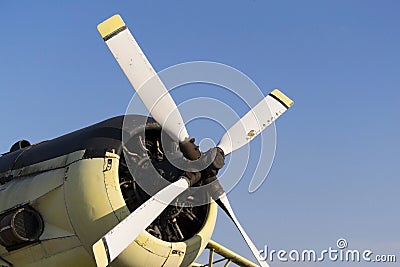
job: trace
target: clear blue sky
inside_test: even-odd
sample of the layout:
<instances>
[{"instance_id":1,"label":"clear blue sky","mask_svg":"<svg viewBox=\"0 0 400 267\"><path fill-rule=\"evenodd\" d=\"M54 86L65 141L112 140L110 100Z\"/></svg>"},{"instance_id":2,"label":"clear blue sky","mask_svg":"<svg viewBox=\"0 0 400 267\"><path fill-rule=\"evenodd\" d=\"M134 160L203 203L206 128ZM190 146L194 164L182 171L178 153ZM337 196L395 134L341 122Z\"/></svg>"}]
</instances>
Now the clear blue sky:
<instances>
[{"instance_id":1,"label":"clear blue sky","mask_svg":"<svg viewBox=\"0 0 400 267\"><path fill-rule=\"evenodd\" d=\"M324 249L333 246L338 238L346 238L351 249L370 249L375 252L394 254L400 259L399 203L400 177L398 172L400 144L399 106L400 90L400 3L394 0L374 1L263 1L257 0L227 1L149 1L142 3L127 1L4 1L0 4L1 14L0 72L2 128L0 150L6 152L15 141L23 138L35 142L56 137L113 116L124 113L133 91L97 32L97 24L115 13L120 13L157 71L175 64L195 60L210 60L230 65L242 71L256 82L265 94L278 87L295 100L295 106L277 122L277 149L275 161L267 180L259 190L249 195L247 190L250 179L243 178L239 184L229 195L239 218L256 244L261 248L267 243L272 249ZM247 256L251 254L231 223L220 213L213 239ZM358 266L357 264L321 263L312 266ZM182 99L200 95L191 89ZM270 266L287 266L276 262Z\"/></svg>"}]
</instances>

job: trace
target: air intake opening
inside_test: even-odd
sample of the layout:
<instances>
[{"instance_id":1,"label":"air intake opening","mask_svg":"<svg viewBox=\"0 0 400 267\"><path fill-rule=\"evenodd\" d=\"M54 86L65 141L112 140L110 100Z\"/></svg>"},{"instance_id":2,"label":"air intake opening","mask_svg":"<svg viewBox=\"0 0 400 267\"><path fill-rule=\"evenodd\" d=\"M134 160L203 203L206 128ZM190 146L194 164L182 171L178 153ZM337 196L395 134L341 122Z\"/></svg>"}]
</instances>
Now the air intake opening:
<instances>
[{"instance_id":1,"label":"air intake opening","mask_svg":"<svg viewBox=\"0 0 400 267\"><path fill-rule=\"evenodd\" d=\"M42 218L38 212L29 206L25 206L11 211L5 214L0 217L0 245L4 246L8 251L12 250L17 249L31 243L38 241L40 236L43 232L44 228L44 224Z\"/></svg>"}]
</instances>

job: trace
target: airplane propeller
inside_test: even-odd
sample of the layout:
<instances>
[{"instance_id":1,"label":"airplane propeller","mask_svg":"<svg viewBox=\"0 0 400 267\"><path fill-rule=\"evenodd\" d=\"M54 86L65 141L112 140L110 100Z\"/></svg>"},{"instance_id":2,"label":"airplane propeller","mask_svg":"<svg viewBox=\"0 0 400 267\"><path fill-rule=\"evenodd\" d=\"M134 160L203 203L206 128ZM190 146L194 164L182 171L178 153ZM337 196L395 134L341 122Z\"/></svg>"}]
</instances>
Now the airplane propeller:
<instances>
[{"instance_id":1,"label":"airplane propeller","mask_svg":"<svg viewBox=\"0 0 400 267\"><path fill-rule=\"evenodd\" d=\"M191 160L196 160L201 154L190 138L182 118L173 99L142 51L120 16L115 15L98 25L99 32L151 115L174 140L179 140L181 149L185 157ZM191 186L197 183L201 178L199 173L186 173L179 180L165 187L145 202L93 245L93 250L97 265L103 267L107 266L127 247L136 239L138 235L148 227L174 199ZM216 150L224 157L248 143L270 125L289 108L293 105L292 100L276 89L267 96L227 131L221 139ZM211 193L217 203L231 219L240 232L252 252L261 266L265 267L269 266L265 261L261 261L256 247L240 224L233 211L226 195L216 177L208 177L213 182L215 190L220 192L216 195ZM149 87L151 91L138 90L145 82L150 82Z\"/></svg>"},{"instance_id":2,"label":"airplane propeller","mask_svg":"<svg viewBox=\"0 0 400 267\"><path fill-rule=\"evenodd\" d=\"M115 15L98 25L98 30L107 45L123 71L142 101L153 117L172 138L181 142L185 141L189 136L180 113L177 110L177 106L163 83L144 54L140 47L119 15ZM151 88L151 92L138 89L147 82L151 84L146 84L146 88Z\"/></svg>"}]
</instances>

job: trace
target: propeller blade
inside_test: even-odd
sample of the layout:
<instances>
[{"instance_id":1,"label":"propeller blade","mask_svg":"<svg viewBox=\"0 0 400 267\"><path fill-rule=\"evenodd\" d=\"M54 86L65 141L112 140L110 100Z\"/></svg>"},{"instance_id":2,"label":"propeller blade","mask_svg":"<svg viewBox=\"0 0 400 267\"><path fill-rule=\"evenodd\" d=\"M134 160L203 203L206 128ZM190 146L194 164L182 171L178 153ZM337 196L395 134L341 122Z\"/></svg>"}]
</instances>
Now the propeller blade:
<instances>
[{"instance_id":1,"label":"propeller blade","mask_svg":"<svg viewBox=\"0 0 400 267\"><path fill-rule=\"evenodd\" d=\"M237 122L224 134L218 146L220 148L224 151L225 155L227 155L245 145L264 130L294 104L293 101L277 89L275 89ZM216 202L225 212L233 222L239 231L261 267L269 267L266 261L261 261L259 251L247 234L239 222L235 215L225 192L224 193L221 184L217 183L213 186L216 192L223 192L218 199L214 198Z\"/></svg>"},{"instance_id":2,"label":"propeller blade","mask_svg":"<svg viewBox=\"0 0 400 267\"><path fill-rule=\"evenodd\" d=\"M102 37L123 71L134 88L142 101L152 116L173 139L183 142L189 136L182 118L173 99L134 38L122 19L119 15L115 15L99 24L97 28ZM146 88L151 88L151 91L147 90L141 90L141 88L147 81L151 84L146 84Z\"/></svg>"},{"instance_id":3,"label":"propeller blade","mask_svg":"<svg viewBox=\"0 0 400 267\"><path fill-rule=\"evenodd\" d=\"M218 146L224 151L225 155L227 155L245 145L264 130L293 105L293 101L277 89L275 89L237 122L224 134Z\"/></svg>"},{"instance_id":4,"label":"propeller blade","mask_svg":"<svg viewBox=\"0 0 400 267\"><path fill-rule=\"evenodd\" d=\"M146 229L162 212L173 200L189 187L189 182L184 178L182 178L177 181L164 188L157 193L135 210L127 217L117 225L99 240L92 247L97 265L99 267L105 267L109 264L125 249L136 239L138 235Z\"/></svg>"},{"instance_id":5,"label":"propeller blade","mask_svg":"<svg viewBox=\"0 0 400 267\"><path fill-rule=\"evenodd\" d=\"M257 248L251 240L239 222L234 213L229 202L227 197L225 193L217 200L216 199L217 204L221 207L230 218L233 222L239 231L250 249L257 260L261 267L269 267L269 266L266 261L262 261L260 258L260 254L258 249Z\"/></svg>"}]
</instances>

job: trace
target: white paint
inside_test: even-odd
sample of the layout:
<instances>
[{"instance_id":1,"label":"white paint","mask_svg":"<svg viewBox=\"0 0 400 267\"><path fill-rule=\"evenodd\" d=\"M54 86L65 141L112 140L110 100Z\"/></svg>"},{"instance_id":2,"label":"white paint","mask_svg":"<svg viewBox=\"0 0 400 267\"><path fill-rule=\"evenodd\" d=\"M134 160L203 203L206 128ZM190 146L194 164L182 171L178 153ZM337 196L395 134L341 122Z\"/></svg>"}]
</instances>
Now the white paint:
<instances>
[{"instance_id":1,"label":"white paint","mask_svg":"<svg viewBox=\"0 0 400 267\"><path fill-rule=\"evenodd\" d=\"M141 49L129 30L130 29L126 29L110 39L106 41L107 45L123 71L143 102L147 109L153 117L171 137L180 141L184 141L189 136L186 129L182 118L173 99Z\"/></svg>"},{"instance_id":2,"label":"white paint","mask_svg":"<svg viewBox=\"0 0 400 267\"><path fill-rule=\"evenodd\" d=\"M177 181L164 188L144 203L105 235L104 236L109 252L111 262L126 248L138 237L140 233L144 231L162 212L175 198L189 187L187 180L182 178ZM100 258L94 250L96 262L100 263L96 258ZM96 244L103 241L100 239ZM105 254L107 252L103 251L101 252Z\"/></svg>"},{"instance_id":3,"label":"white paint","mask_svg":"<svg viewBox=\"0 0 400 267\"><path fill-rule=\"evenodd\" d=\"M276 120L280 116L288 109L281 104L281 103L269 95L268 95L229 129L224 135L221 140L218 146L224 151L225 155L227 155L243 146L248 143Z\"/></svg>"},{"instance_id":4,"label":"white paint","mask_svg":"<svg viewBox=\"0 0 400 267\"><path fill-rule=\"evenodd\" d=\"M269 266L266 262L261 260L259 251L252 241L251 240L241 225L235 215L232 209L227 197L225 193L218 199L224 204L226 208L230 217L246 242L248 246L257 260L261 267L269 267Z\"/></svg>"}]
</instances>

